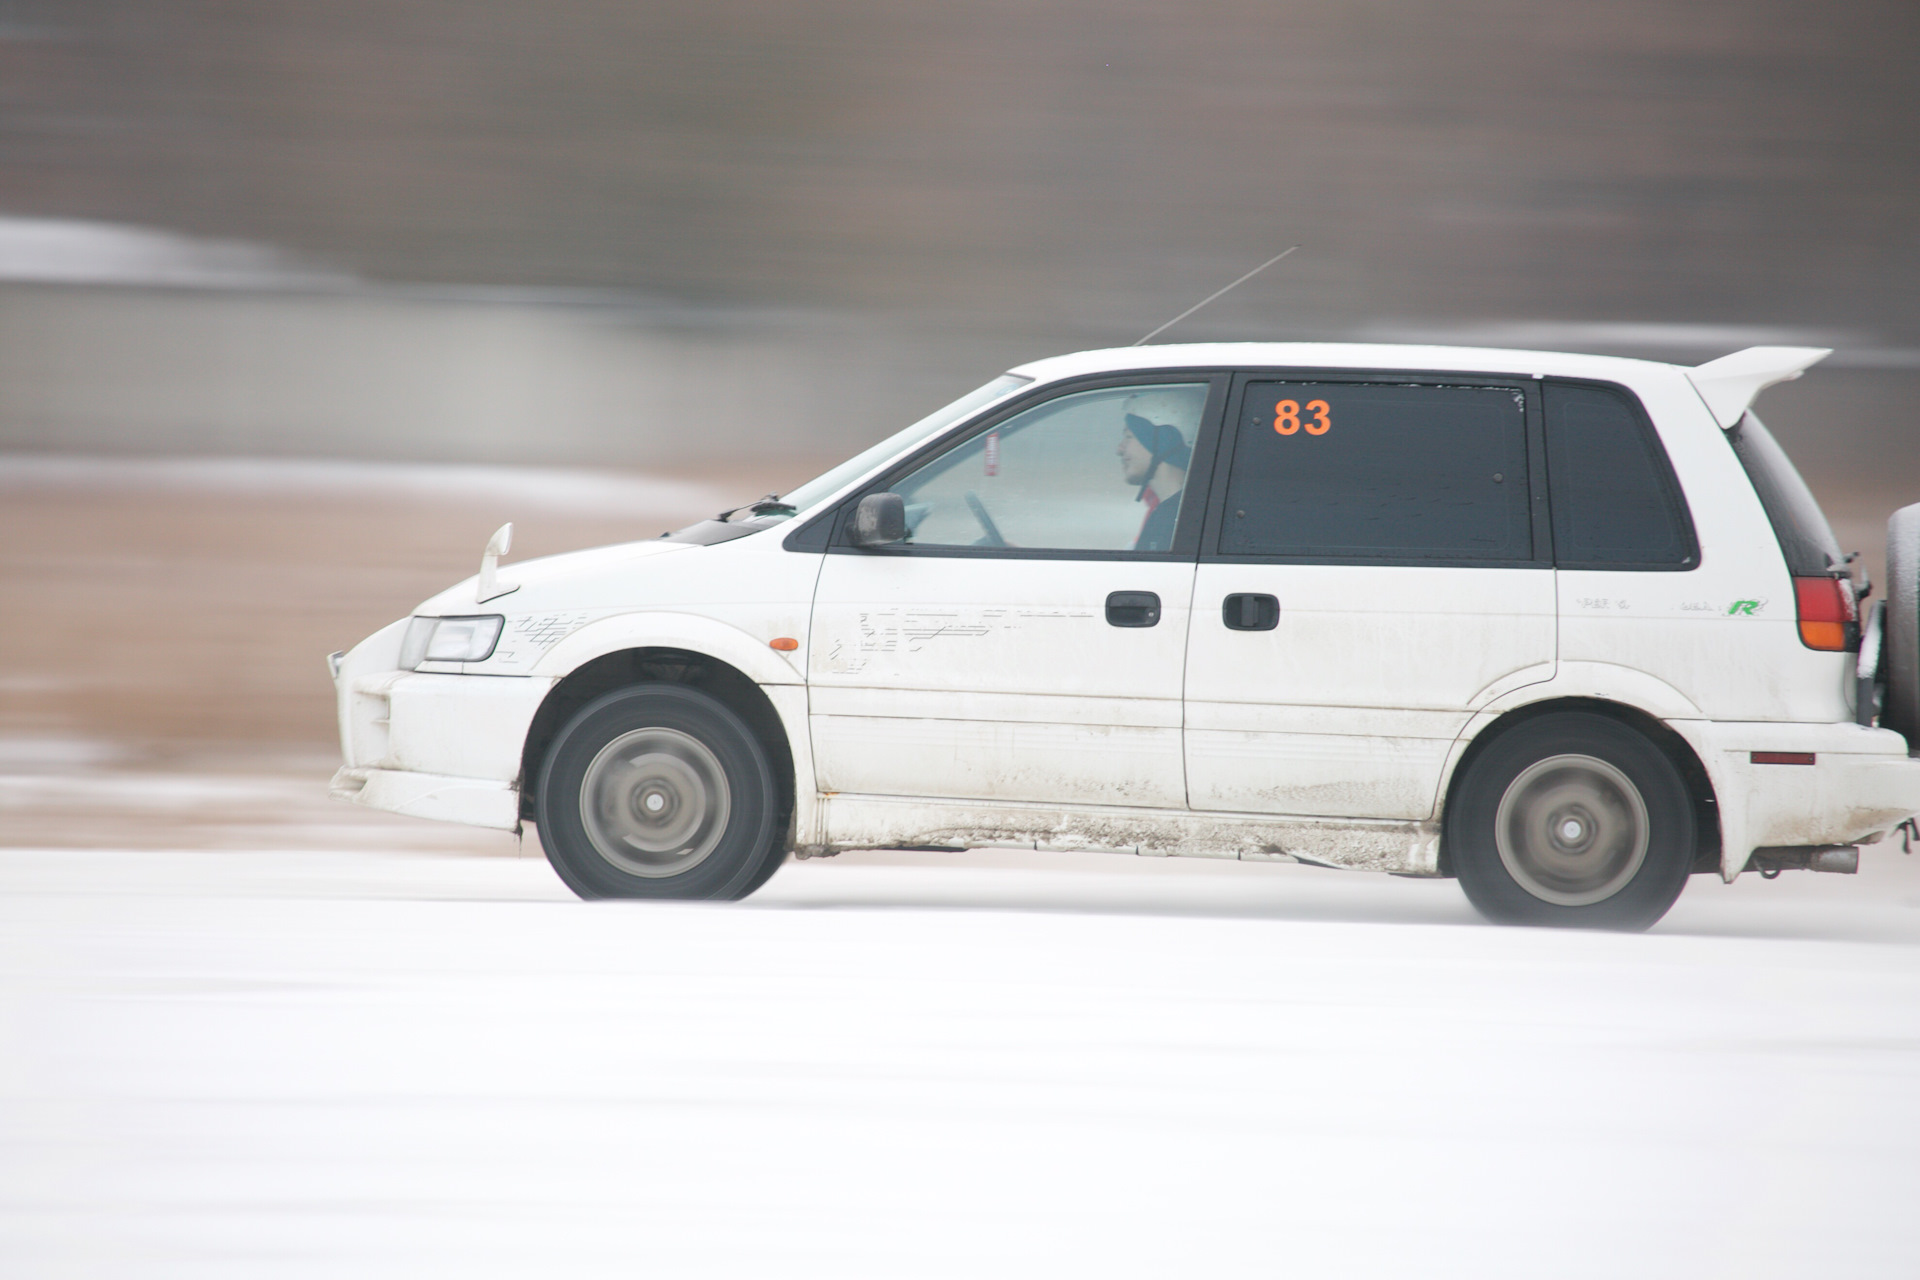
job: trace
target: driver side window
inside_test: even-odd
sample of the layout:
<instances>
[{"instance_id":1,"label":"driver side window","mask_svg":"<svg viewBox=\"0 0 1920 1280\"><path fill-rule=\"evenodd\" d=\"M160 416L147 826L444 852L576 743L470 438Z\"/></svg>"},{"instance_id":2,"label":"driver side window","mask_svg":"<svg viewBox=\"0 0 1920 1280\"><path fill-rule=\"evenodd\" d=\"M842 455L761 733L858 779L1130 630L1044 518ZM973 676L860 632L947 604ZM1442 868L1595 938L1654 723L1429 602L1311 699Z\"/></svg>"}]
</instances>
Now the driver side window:
<instances>
[{"instance_id":1,"label":"driver side window","mask_svg":"<svg viewBox=\"0 0 1920 1280\"><path fill-rule=\"evenodd\" d=\"M1046 550L1163 551L1170 548L1209 387L1205 381L1110 388L1069 394L1036 406L951 449L893 486L905 501L910 544L921 546L1009 547Z\"/></svg>"}]
</instances>

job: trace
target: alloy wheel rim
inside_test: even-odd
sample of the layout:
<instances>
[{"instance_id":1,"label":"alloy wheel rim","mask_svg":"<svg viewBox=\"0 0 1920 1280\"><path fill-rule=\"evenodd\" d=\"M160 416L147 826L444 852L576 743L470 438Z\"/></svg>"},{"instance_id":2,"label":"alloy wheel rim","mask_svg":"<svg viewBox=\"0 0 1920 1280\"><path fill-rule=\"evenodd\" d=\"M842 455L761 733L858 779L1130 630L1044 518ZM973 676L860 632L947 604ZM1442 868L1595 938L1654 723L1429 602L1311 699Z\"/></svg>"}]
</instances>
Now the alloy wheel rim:
<instances>
[{"instance_id":1,"label":"alloy wheel rim","mask_svg":"<svg viewBox=\"0 0 1920 1280\"><path fill-rule=\"evenodd\" d=\"M1495 819L1495 844L1502 863L1521 888L1538 899L1560 906L1585 906L1610 898L1630 882L1646 860L1650 835L1647 808L1638 788L1621 770L1606 761L1583 754L1563 754L1540 760L1516 776L1503 793Z\"/></svg>"},{"instance_id":2,"label":"alloy wheel rim","mask_svg":"<svg viewBox=\"0 0 1920 1280\"><path fill-rule=\"evenodd\" d=\"M589 839L601 857L625 873L646 878L662 878L682 874L703 862L719 844L730 816L731 795L724 769L711 749L691 735L665 727L648 727L620 735L601 749L586 769L580 795L580 814Z\"/></svg>"}]
</instances>

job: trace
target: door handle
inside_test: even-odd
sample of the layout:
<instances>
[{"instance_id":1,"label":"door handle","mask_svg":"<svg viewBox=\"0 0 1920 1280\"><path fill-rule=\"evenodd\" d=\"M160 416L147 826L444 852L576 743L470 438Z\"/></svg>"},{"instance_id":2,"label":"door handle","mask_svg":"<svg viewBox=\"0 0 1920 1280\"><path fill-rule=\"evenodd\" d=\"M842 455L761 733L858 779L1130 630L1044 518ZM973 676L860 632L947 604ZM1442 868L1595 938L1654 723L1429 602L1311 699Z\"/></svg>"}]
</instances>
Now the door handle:
<instances>
[{"instance_id":1,"label":"door handle","mask_svg":"<svg viewBox=\"0 0 1920 1280\"><path fill-rule=\"evenodd\" d=\"M1229 629L1245 631L1262 631L1276 629L1281 611L1276 596L1265 594L1237 593L1226 596L1223 602L1222 615L1224 625Z\"/></svg>"},{"instance_id":2,"label":"door handle","mask_svg":"<svg viewBox=\"0 0 1920 1280\"><path fill-rule=\"evenodd\" d=\"M1161 600L1155 592L1119 591L1110 594L1106 599L1105 612L1107 622L1114 627L1142 628L1155 626L1161 617Z\"/></svg>"}]
</instances>

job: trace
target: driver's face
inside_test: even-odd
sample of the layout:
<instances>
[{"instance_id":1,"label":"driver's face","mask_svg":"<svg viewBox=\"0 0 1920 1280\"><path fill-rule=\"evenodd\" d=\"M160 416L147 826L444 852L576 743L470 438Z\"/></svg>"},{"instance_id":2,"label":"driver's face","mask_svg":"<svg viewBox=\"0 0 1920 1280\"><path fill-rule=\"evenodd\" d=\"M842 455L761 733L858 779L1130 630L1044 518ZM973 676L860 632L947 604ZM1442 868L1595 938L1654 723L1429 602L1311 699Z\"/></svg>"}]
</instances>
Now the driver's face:
<instances>
[{"instance_id":1,"label":"driver's face","mask_svg":"<svg viewBox=\"0 0 1920 1280\"><path fill-rule=\"evenodd\" d=\"M1129 484L1137 485L1145 482L1152 459L1151 453L1131 431L1123 429L1116 451L1121 460L1124 481Z\"/></svg>"}]
</instances>

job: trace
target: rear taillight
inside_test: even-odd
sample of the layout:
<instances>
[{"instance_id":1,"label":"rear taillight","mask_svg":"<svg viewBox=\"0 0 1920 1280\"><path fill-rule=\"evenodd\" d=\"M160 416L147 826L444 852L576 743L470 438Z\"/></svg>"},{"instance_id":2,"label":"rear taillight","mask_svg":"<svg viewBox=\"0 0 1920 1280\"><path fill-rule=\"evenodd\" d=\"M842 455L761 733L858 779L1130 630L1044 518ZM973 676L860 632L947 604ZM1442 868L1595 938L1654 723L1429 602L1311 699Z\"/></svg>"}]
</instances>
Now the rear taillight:
<instances>
[{"instance_id":1,"label":"rear taillight","mask_svg":"<svg viewBox=\"0 0 1920 1280\"><path fill-rule=\"evenodd\" d=\"M1849 649L1854 641L1858 617L1855 596L1849 578L1824 577L1797 577L1793 579L1800 636L1806 646L1815 650L1842 651Z\"/></svg>"}]
</instances>

